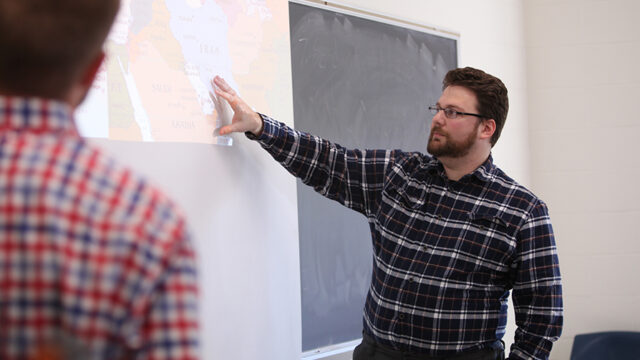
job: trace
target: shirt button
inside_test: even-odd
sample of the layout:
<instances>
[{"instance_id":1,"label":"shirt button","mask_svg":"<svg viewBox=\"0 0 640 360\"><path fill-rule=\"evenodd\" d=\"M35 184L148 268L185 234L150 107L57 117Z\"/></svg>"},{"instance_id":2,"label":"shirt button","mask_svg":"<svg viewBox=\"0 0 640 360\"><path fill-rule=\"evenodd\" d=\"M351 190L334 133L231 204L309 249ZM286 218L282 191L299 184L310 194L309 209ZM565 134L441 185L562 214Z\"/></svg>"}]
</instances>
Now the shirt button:
<instances>
[{"instance_id":1,"label":"shirt button","mask_svg":"<svg viewBox=\"0 0 640 360\"><path fill-rule=\"evenodd\" d=\"M399 314L398 317L401 321L402 320L404 319L404 314Z\"/></svg>"},{"instance_id":2,"label":"shirt button","mask_svg":"<svg viewBox=\"0 0 640 360\"><path fill-rule=\"evenodd\" d=\"M479 228L480 230L484 230L485 228L485 226L484 225L480 225Z\"/></svg>"},{"instance_id":3,"label":"shirt button","mask_svg":"<svg viewBox=\"0 0 640 360\"><path fill-rule=\"evenodd\" d=\"M425 252L428 251L428 247L425 245L421 245L421 250Z\"/></svg>"},{"instance_id":4,"label":"shirt button","mask_svg":"<svg viewBox=\"0 0 640 360\"><path fill-rule=\"evenodd\" d=\"M439 214L438 216L437 214L437 219L440 220L442 220L442 216Z\"/></svg>"},{"instance_id":5,"label":"shirt button","mask_svg":"<svg viewBox=\"0 0 640 360\"><path fill-rule=\"evenodd\" d=\"M408 281L409 283L413 283L414 282L414 278L409 278Z\"/></svg>"}]
</instances>

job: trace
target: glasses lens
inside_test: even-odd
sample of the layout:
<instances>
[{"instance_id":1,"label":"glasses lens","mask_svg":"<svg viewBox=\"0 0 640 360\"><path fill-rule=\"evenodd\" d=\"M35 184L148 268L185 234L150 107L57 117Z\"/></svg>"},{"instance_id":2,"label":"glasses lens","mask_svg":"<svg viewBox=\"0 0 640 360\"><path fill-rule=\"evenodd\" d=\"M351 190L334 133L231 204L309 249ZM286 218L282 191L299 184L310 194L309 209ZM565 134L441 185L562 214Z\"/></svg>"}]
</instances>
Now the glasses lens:
<instances>
[{"instance_id":1,"label":"glasses lens","mask_svg":"<svg viewBox=\"0 0 640 360\"><path fill-rule=\"evenodd\" d=\"M433 115L437 114L437 113L439 109L435 106L429 106L428 108Z\"/></svg>"},{"instance_id":2,"label":"glasses lens","mask_svg":"<svg viewBox=\"0 0 640 360\"><path fill-rule=\"evenodd\" d=\"M450 108L445 108L447 109L443 109L444 113L446 117L446 118L451 119L455 119L457 116L457 111L454 110Z\"/></svg>"}]
</instances>

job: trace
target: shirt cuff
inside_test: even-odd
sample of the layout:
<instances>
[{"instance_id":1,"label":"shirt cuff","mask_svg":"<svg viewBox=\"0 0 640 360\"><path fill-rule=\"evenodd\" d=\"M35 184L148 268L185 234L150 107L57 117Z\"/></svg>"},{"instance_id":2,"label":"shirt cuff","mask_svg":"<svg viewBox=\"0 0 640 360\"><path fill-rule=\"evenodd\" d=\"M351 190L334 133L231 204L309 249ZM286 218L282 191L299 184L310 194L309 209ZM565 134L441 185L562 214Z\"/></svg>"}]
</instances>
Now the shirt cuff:
<instances>
[{"instance_id":1,"label":"shirt cuff","mask_svg":"<svg viewBox=\"0 0 640 360\"><path fill-rule=\"evenodd\" d=\"M245 132L246 137L251 140L255 140L259 141L263 143L268 143L275 138L275 134L279 127L279 123L275 120L264 114L258 113L261 118L263 122L263 130L260 136L255 135L249 131Z\"/></svg>"}]
</instances>

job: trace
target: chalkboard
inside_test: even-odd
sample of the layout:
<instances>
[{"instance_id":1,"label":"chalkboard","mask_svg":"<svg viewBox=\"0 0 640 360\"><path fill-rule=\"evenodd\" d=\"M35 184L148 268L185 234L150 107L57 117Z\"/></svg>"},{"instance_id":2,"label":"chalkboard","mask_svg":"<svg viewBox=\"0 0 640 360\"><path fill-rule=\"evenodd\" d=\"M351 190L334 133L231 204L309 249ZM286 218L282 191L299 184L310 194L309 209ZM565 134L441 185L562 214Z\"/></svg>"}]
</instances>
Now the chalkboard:
<instances>
[{"instance_id":1,"label":"chalkboard","mask_svg":"<svg viewBox=\"0 0 640 360\"><path fill-rule=\"evenodd\" d=\"M447 71L457 67L457 40L452 36L443 36L394 23L318 5L289 2L294 118L296 129L317 135L350 148L398 148L409 151L425 151L431 119L427 107L437 101L441 93L442 80ZM365 217L319 195L298 181L297 188L300 250L302 317L302 348L305 352L361 338L363 305L370 283L372 260L372 249L370 231Z\"/></svg>"}]
</instances>

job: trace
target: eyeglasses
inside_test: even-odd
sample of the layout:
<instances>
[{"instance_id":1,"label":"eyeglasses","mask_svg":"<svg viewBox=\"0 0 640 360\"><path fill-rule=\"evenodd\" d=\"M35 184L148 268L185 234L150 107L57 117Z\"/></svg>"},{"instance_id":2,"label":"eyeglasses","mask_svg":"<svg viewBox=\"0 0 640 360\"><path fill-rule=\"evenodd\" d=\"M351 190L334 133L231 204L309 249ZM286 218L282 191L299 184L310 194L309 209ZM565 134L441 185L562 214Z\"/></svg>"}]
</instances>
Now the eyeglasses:
<instances>
[{"instance_id":1,"label":"eyeglasses","mask_svg":"<svg viewBox=\"0 0 640 360\"><path fill-rule=\"evenodd\" d=\"M443 111L446 118L449 119L455 119L460 115L466 115L475 116L481 118L487 118L484 116L479 114L469 113L457 111L451 108L442 108L436 105L432 105L434 106L429 106L428 109L433 113L431 114L435 115L441 110Z\"/></svg>"}]
</instances>

